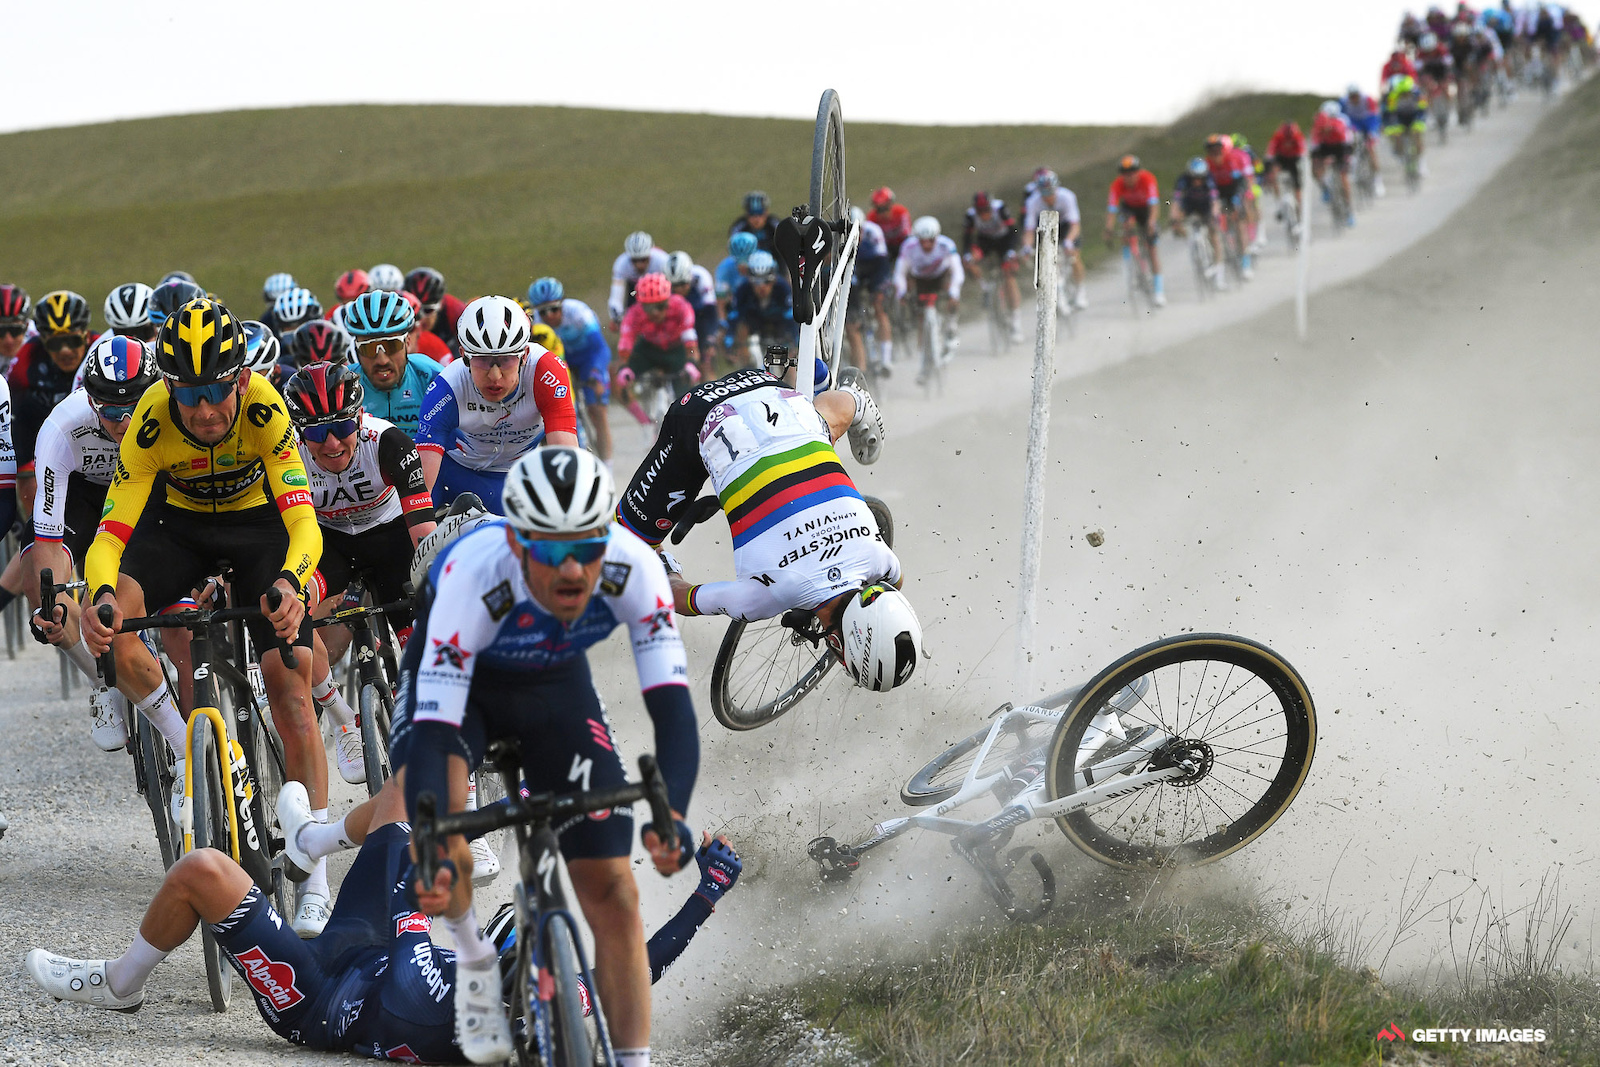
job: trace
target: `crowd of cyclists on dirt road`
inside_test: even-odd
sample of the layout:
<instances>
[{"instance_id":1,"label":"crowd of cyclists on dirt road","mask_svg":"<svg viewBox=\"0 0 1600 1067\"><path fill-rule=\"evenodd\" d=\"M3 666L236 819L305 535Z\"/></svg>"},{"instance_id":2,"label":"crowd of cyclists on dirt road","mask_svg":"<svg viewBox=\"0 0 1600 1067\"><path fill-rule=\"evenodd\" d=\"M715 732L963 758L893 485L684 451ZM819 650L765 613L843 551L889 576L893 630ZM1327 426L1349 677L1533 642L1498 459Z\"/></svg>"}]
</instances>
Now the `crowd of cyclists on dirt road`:
<instances>
[{"instance_id":1,"label":"crowd of cyclists on dirt road","mask_svg":"<svg viewBox=\"0 0 1600 1067\"><path fill-rule=\"evenodd\" d=\"M249 627L290 780L276 803L296 884L294 915L282 916L236 863L203 849L174 864L130 947L118 959L80 960L35 949L28 972L55 997L135 1011L149 973L204 921L246 979L268 1024L291 1041L387 1058L503 1060L513 1041L500 1002L511 920L478 921L471 889L495 876L499 858L480 842L450 841L431 887L412 877L405 826L426 792L461 810L489 739L521 738L528 790L599 789L625 780L618 744L589 673L586 649L625 628L679 831L676 843L642 830L642 843L663 876L697 862L701 880L683 909L646 942L629 858L635 827L627 809L562 827L561 846L596 945L596 985L627 1067L649 1064L649 985L683 950L741 870L730 844L691 832L687 818L699 768L698 728L677 619L712 613L750 621L806 611L857 686L882 691L906 683L921 655L921 630L895 557L834 449L842 438L860 464L877 460L885 434L872 383L896 374L896 348L918 329L903 310L924 299L940 306L943 352L951 351L969 272L1010 340L1021 340L1019 269L1033 256L1040 213L1059 212L1062 317L1088 308L1080 198L1048 167L1038 168L1013 210L994 190L976 191L957 237L880 186L855 214L860 230L843 368L797 366L794 298L769 196L749 192L715 267L628 233L600 313L546 275L518 294L459 299L437 269L380 264L339 274L328 305L285 271L266 278L258 317L246 320L185 272L115 287L99 307L107 330L94 331L89 300L64 288L33 299L20 284L0 284L0 530L19 526L22 547L0 575L0 607L26 596L35 633L98 685L100 655L116 659L117 689L96 691L90 736L106 752L125 748L137 714L165 738L181 783L193 667L182 639L148 643L119 622L204 600L226 559L236 602L262 605ZM1467 127L1520 87L1543 91L1593 61L1588 33L1570 10L1510 7L1407 15L1375 96L1355 84L1301 126L1286 120L1259 153L1238 134L1213 133L1168 187L1134 155L1122 156L1108 185L1101 238L1147 269L1150 308L1166 304L1160 218L1189 241L1201 290L1247 282L1266 239L1265 188L1293 246L1305 225L1295 208L1304 160L1336 227L1348 226L1391 162L1417 187L1427 132ZM397 621L402 685L390 745L396 775L368 802L330 819L325 719L342 779L359 785L367 774L355 712L334 679L349 633L313 629L359 580L380 603L416 596L412 616ZM693 584L661 544L709 479L732 532L736 580ZM655 440L624 488L613 480L612 396ZM81 575L85 595L38 604L41 571ZM347 917L371 911L390 932L351 957ZM352 847L363 851L337 894L329 884L327 856ZM665 413L645 411L641 384L664 377L675 401ZM434 917L452 932L454 953L425 945ZM814 396L794 388L796 373L813 376Z\"/></svg>"}]
</instances>

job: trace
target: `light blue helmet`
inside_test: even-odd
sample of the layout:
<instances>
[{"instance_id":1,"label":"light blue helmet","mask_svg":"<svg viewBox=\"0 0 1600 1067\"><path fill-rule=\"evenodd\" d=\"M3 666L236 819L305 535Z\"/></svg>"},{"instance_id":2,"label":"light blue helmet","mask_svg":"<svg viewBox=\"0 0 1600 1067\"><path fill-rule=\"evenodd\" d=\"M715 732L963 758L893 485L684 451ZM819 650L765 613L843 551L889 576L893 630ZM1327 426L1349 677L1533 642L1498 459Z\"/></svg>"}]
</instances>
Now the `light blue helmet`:
<instances>
[{"instance_id":1,"label":"light blue helmet","mask_svg":"<svg viewBox=\"0 0 1600 1067\"><path fill-rule=\"evenodd\" d=\"M564 298L564 288L561 282L553 277L541 277L533 282L527 291L528 301L536 308L561 302Z\"/></svg>"},{"instance_id":2,"label":"light blue helmet","mask_svg":"<svg viewBox=\"0 0 1600 1067\"><path fill-rule=\"evenodd\" d=\"M408 301L397 292L385 290L373 290L360 296L343 306L343 327L357 341L380 338L403 337L415 323L415 315Z\"/></svg>"},{"instance_id":3,"label":"light blue helmet","mask_svg":"<svg viewBox=\"0 0 1600 1067\"><path fill-rule=\"evenodd\" d=\"M1199 177L1204 176L1207 172L1209 168L1206 162L1203 158L1197 156L1192 158L1187 165L1187 169L1190 174Z\"/></svg>"},{"instance_id":4,"label":"light blue helmet","mask_svg":"<svg viewBox=\"0 0 1600 1067\"><path fill-rule=\"evenodd\" d=\"M755 235L747 231L742 231L731 236L729 242L729 250L731 255L740 262L748 260L751 255L757 251L758 242Z\"/></svg>"},{"instance_id":5,"label":"light blue helmet","mask_svg":"<svg viewBox=\"0 0 1600 1067\"><path fill-rule=\"evenodd\" d=\"M749 256L747 264L748 272L751 278L769 278L775 276L777 264L775 259L770 253L758 250Z\"/></svg>"}]
</instances>

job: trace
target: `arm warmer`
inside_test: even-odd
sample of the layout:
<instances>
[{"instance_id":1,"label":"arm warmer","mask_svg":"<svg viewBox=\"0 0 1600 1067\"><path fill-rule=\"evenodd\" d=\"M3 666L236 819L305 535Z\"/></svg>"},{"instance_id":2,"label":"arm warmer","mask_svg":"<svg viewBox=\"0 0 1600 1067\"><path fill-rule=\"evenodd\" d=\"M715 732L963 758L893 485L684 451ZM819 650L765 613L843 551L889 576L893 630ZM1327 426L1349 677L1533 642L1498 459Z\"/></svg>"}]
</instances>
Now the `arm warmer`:
<instances>
[{"instance_id":1,"label":"arm warmer","mask_svg":"<svg viewBox=\"0 0 1600 1067\"><path fill-rule=\"evenodd\" d=\"M654 724L656 756L666 782L671 806L681 815L687 815L689 803L698 772L699 758L698 726L688 687L680 684L663 684L645 691L643 695L648 712Z\"/></svg>"}]
</instances>

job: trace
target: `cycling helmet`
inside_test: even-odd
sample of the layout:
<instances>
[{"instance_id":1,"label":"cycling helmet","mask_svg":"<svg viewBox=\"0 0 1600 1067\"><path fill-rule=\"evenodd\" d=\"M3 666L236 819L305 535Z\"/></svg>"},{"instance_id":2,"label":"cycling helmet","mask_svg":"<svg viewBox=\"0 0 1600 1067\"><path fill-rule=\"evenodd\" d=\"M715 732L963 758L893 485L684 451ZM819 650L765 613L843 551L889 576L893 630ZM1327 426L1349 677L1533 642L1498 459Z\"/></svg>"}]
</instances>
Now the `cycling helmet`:
<instances>
[{"instance_id":1,"label":"cycling helmet","mask_svg":"<svg viewBox=\"0 0 1600 1067\"><path fill-rule=\"evenodd\" d=\"M935 217L930 215L920 217L915 220L912 227L912 234L918 240L932 240L940 236L941 230L939 220Z\"/></svg>"},{"instance_id":2,"label":"cycling helmet","mask_svg":"<svg viewBox=\"0 0 1600 1067\"><path fill-rule=\"evenodd\" d=\"M282 347L277 337L266 324L256 320L246 320L243 324L246 336L246 367L256 373L271 377L277 364L282 360Z\"/></svg>"},{"instance_id":3,"label":"cycling helmet","mask_svg":"<svg viewBox=\"0 0 1600 1067\"><path fill-rule=\"evenodd\" d=\"M291 420L299 427L335 422L356 417L362 412L363 392L359 371L349 364L323 361L315 361L296 371L285 384L282 391Z\"/></svg>"},{"instance_id":4,"label":"cycling helmet","mask_svg":"<svg viewBox=\"0 0 1600 1067\"><path fill-rule=\"evenodd\" d=\"M1362 96L1362 91L1359 85L1352 83L1346 87L1345 97L1358 97Z\"/></svg>"},{"instance_id":5,"label":"cycling helmet","mask_svg":"<svg viewBox=\"0 0 1600 1067\"><path fill-rule=\"evenodd\" d=\"M373 290L398 291L402 289L404 285L405 276L395 264L383 263L374 266L367 271L368 279Z\"/></svg>"},{"instance_id":6,"label":"cycling helmet","mask_svg":"<svg viewBox=\"0 0 1600 1067\"><path fill-rule=\"evenodd\" d=\"M770 253L763 251L757 251L752 253L747 262L747 270L751 280L775 278L777 265L775 259Z\"/></svg>"},{"instance_id":7,"label":"cycling helmet","mask_svg":"<svg viewBox=\"0 0 1600 1067\"><path fill-rule=\"evenodd\" d=\"M895 201L895 194L891 188L885 186L877 189L871 195L871 202L875 208L880 210L889 206Z\"/></svg>"},{"instance_id":8,"label":"cycling helmet","mask_svg":"<svg viewBox=\"0 0 1600 1067\"><path fill-rule=\"evenodd\" d=\"M1138 156L1131 154L1121 157L1118 166L1119 173L1126 174L1131 174L1136 172L1141 168L1141 163Z\"/></svg>"},{"instance_id":9,"label":"cycling helmet","mask_svg":"<svg viewBox=\"0 0 1600 1067\"><path fill-rule=\"evenodd\" d=\"M356 298L343 307L344 329L357 341L379 338L402 337L409 332L415 321L415 313L401 293L375 289Z\"/></svg>"},{"instance_id":10,"label":"cycling helmet","mask_svg":"<svg viewBox=\"0 0 1600 1067\"><path fill-rule=\"evenodd\" d=\"M748 216L767 214L770 208L770 197L763 191L750 191L744 198L744 214Z\"/></svg>"},{"instance_id":11,"label":"cycling helmet","mask_svg":"<svg viewBox=\"0 0 1600 1067\"><path fill-rule=\"evenodd\" d=\"M121 285L108 294L103 309L103 315L109 327L114 330L138 329L151 325L151 303L152 289L142 283L132 282Z\"/></svg>"},{"instance_id":12,"label":"cycling helmet","mask_svg":"<svg viewBox=\"0 0 1600 1067\"><path fill-rule=\"evenodd\" d=\"M688 253L684 251L676 251L669 256L666 274L669 281L672 285L686 284L692 281L694 262Z\"/></svg>"},{"instance_id":13,"label":"cycling helmet","mask_svg":"<svg viewBox=\"0 0 1600 1067\"><path fill-rule=\"evenodd\" d=\"M90 308L85 298L75 292L67 290L58 290L46 294L34 309L34 321L40 335L47 337L52 334L87 333L90 320Z\"/></svg>"},{"instance_id":14,"label":"cycling helmet","mask_svg":"<svg viewBox=\"0 0 1600 1067\"><path fill-rule=\"evenodd\" d=\"M624 245L624 253L631 258L644 258L649 256L654 246L653 237L644 231L634 231L625 238Z\"/></svg>"},{"instance_id":15,"label":"cycling helmet","mask_svg":"<svg viewBox=\"0 0 1600 1067\"><path fill-rule=\"evenodd\" d=\"M146 390L160 379L153 351L137 339L108 334L99 338L90 348L84 364L83 387L92 402L123 407L136 403Z\"/></svg>"},{"instance_id":16,"label":"cycling helmet","mask_svg":"<svg viewBox=\"0 0 1600 1067\"><path fill-rule=\"evenodd\" d=\"M1471 25L1463 21L1458 21L1452 24L1451 33L1452 37L1460 39L1465 39L1472 33L1472 29Z\"/></svg>"},{"instance_id":17,"label":"cycling helmet","mask_svg":"<svg viewBox=\"0 0 1600 1067\"><path fill-rule=\"evenodd\" d=\"M161 328L155 353L158 368L167 379L186 386L203 386L235 378L248 357L247 337L242 323L221 302L201 295L187 302L166 318Z\"/></svg>"},{"instance_id":18,"label":"cycling helmet","mask_svg":"<svg viewBox=\"0 0 1600 1067\"><path fill-rule=\"evenodd\" d=\"M543 446L522 454L506 474L502 496L506 521L516 530L526 534L563 534L580 533L608 527L615 505L615 489L612 475L593 453L580 448Z\"/></svg>"},{"instance_id":19,"label":"cycling helmet","mask_svg":"<svg viewBox=\"0 0 1600 1067\"><path fill-rule=\"evenodd\" d=\"M420 316L421 312L421 302L415 294L407 290L401 290L399 294L402 298L412 310L414 315Z\"/></svg>"},{"instance_id":20,"label":"cycling helmet","mask_svg":"<svg viewBox=\"0 0 1600 1067\"><path fill-rule=\"evenodd\" d=\"M404 289L416 295L421 305L427 306L441 304L445 291L445 280L441 273L430 267L418 267L410 271L404 278Z\"/></svg>"},{"instance_id":21,"label":"cycling helmet","mask_svg":"<svg viewBox=\"0 0 1600 1067\"><path fill-rule=\"evenodd\" d=\"M652 304L667 301L671 295L671 284L666 275L658 272L651 272L642 276L636 284L635 290L638 301L643 304ZM753 255L751 272L755 273L753 262L755 258Z\"/></svg>"},{"instance_id":22,"label":"cycling helmet","mask_svg":"<svg viewBox=\"0 0 1600 1067\"><path fill-rule=\"evenodd\" d=\"M1422 34L1418 41L1418 46L1421 51L1430 51L1437 47L1438 43L1438 39L1432 32Z\"/></svg>"},{"instance_id":23,"label":"cycling helmet","mask_svg":"<svg viewBox=\"0 0 1600 1067\"><path fill-rule=\"evenodd\" d=\"M1202 157L1194 157L1188 163L1186 168L1189 173L1197 177L1201 177L1207 174L1209 168Z\"/></svg>"},{"instance_id":24,"label":"cycling helmet","mask_svg":"<svg viewBox=\"0 0 1600 1067\"><path fill-rule=\"evenodd\" d=\"M551 327L541 322L533 322L531 336L533 343L565 360L565 349L558 333Z\"/></svg>"},{"instance_id":25,"label":"cycling helmet","mask_svg":"<svg viewBox=\"0 0 1600 1067\"><path fill-rule=\"evenodd\" d=\"M189 272L181 270L178 270L169 272L163 276L158 284L164 284L174 281L180 281L195 285L198 289L198 284L195 278Z\"/></svg>"},{"instance_id":26,"label":"cycling helmet","mask_svg":"<svg viewBox=\"0 0 1600 1067\"><path fill-rule=\"evenodd\" d=\"M25 289L15 284L0 285L0 322L21 323L27 318L31 305L31 298Z\"/></svg>"},{"instance_id":27,"label":"cycling helmet","mask_svg":"<svg viewBox=\"0 0 1600 1067\"><path fill-rule=\"evenodd\" d=\"M849 216L850 220L853 224L860 225L866 220L866 213L862 208L856 205L850 206Z\"/></svg>"},{"instance_id":28,"label":"cycling helmet","mask_svg":"<svg viewBox=\"0 0 1600 1067\"><path fill-rule=\"evenodd\" d=\"M484 296L467 305L457 324L457 332L463 356L476 355L526 354L531 338L531 326L528 316L514 300L503 296Z\"/></svg>"},{"instance_id":29,"label":"cycling helmet","mask_svg":"<svg viewBox=\"0 0 1600 1067\"><path fill-rule=\"evenodd\" d=\"M527 293L529 302L536 307L557 304L564 300L564 288L561 282L553 277L542 277L537 279L530 285Z\"/></svg>"},{"instance_id":30,"label":"cycling helmet","mask_svg":"<svg viewBox=\"0 0 1600 1067\"><path fill-rule=\"evenodd\" d=\"M1342 114L1342 108L1338 101L1333 100L1329 100L1322 103L1319 108L1319 113L1325 116L1333 117Z\"/></svg>"},{"instance_id":31,"label":"cycling helmet","mask_svg":"<svg viewBox=\"0 0 1600 1067\"><path fill-rule=\"evenodd\" d=\"M992 210L992 199L986 191L980 191L973 196L973 208L976 212L981 213Z\"/></svg>"},{"instance_id":32,"label":"cycling helmet","mask_svg":"<svg viewBox=\"0 0 1600 1067\"><path fill-rule=\"evenodd\" d=\"M340 275L335 284L335 294L338 301L344 303L351 301L364 293L371 291L372 286L367 272L359 269L351 269Z\"/></svg>"},{"instance_id":33,"label":"cycling helmet","mask_svg":"<svg viewBox=\"0 0 1600 1067\"><path fill-rule=\"evenodd\" d=\"M849 595L840 614L836 631L829 634L829 642L840 652L846 668L858 686L875 691L891 690L909 680L921 655L922 630L909 600L892 586L874 582Z\"/></svg>"},{"instance_id":34,"label":"cycling helmet","mask_svg":"<svg viewBox=\"0 0 1600 1067\"><path fill-rule=\"evenodd\" d=\"M274 302L273 311L281 335L289 333L302 324L321 317L323 310L320 302L310 290L303 288L295 288L284 293Z\"/></svg>"},{"instance_id":35,"label":"cycling helmet","mask_svg":"<svg viewBox=\"0 0 1600 1067\"><path fill-rule=\"evenodd\" d=\"M745 262L758 249L758 239L755 234L746 231L742 231L732 235L729 240L729 252L738 262Z\"/></svg>"},{"instance_id":36,"label":"cycling helmet","mask_svg":"<svg viewBox=\"0 0 1600 1067\"><path fill-rule=\"evenodd\" d=\"M204 296L204 292L192 283L178 280L160 284L153 290L150 302L150 321L159 327L165 320L179 308L196 298Z\"/></svg>"},{"instance_id":37,"label":"cycling helmet","mask_svg":"<svg viewBox=\"0 0 1600 1067\"><path fill-rule=\"evenodd\" d=\"M352 339L342 328L327 320L315 319L302 325L288 336L285 346L290 362L299 368L318 362L346 363L354 360L355 354Z\"/></svg>"},{"instance_id":38,"label":"cycling helmet","mask_svg":"<svg viewBox=\"0 0 1600 1067\"><path fill-rule=\"evenodd\" d=\"M263 287L263 298L266 303L271 304L285 292L298 287L298 284L291 274L284 272L279 272L268 276Z\"/></svg>"},{"instance_id":39,"label":"cycling helmet","mask_svg":"<svg viewBox=\"0 0 1600 1067\"><path fill-rule=\"evenodd\" d=\"M1247 151L1250 147L1248 140L1244 134L1239 132L1235 132L1229 135L1233 146Z\"/></svg>"}]
</instances>

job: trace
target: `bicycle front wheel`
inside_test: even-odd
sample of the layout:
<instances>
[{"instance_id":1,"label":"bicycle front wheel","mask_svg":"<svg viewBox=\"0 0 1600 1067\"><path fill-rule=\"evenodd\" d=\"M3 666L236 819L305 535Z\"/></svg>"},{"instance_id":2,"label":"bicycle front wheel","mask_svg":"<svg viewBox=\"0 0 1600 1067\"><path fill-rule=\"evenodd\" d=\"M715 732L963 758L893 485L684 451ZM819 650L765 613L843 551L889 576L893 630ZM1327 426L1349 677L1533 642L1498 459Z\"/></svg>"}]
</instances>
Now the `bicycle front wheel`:
<instances>
[{"instance_id":1,"label":"bicycle front wheel","mask_svg":"<svg viewBox=\"0 0 1600 1067\"><path fill-rule=\"evenodd\" d=\"M219 779L218 758L219 744L226 744L226 739L218 739L211 720L204 716L195 716L189 758L193 781L193 849L212 848L231 856L229 821L230 796L226 784ZM226 1012L231 999L232 971L208 926L202 925L202 949L209 991L214 1012Z\"/></svg>"},{"instance_id":2,"label":"bicycle front wheel","mask_svg":"<svg viewBox=\"0 0 1600 1067\"><path fill-rule=\"evenodd\" d=\"M550 1062L557 1067L592 1067L598 1060L598 1028L604 1024L598 997L592 999L593 1025L585 1018L579 957L570 925L559 916L552 916L546 928L544 961L552 982L555 994L550 1017L554 1054Z\"/></svg>"},{"instance_id":3,"label":"bicycle front wheel","mask_svg":"<svg viewBox=\"0 0 1600 1067\"><path fill-rule=\"evenodd\" d=\"M822 94L815 123L808 206L814 215L830 223L840 222L848 216L842 111L836 91L829 89ZM838 250L839 236L830 230L829 239L834 252Z\"/></svg>"},{"instance_id":4,"label":"bicycle front wheel","mask_svg":"<svg viewBox=\"0 0 1600 1067\"><path fill-rule=\"evenodd\" d=\"M737 731L751 730L766 725L793 708L822 681L836 660L830 649L813 645L775 618L750 622L735 620L730 623L714 662L711 680L711 699L714 716L727 728Z\"/></svg>"},{"instance_id":5,"label":"bicycle front wheel","mask_svg":"<svg viewBox=\"0 0 1600 1067\"><path fill-rule=\"evenodd\" d=\"M1069 796L1095 780L1095 768L1147 742L1155 746L1146 757L1115 773L1131 773L1188 763L1193 772L1057 818L1061 830L1080 850L1109 865L1128 868L1200 865L1225 857L1255 840L1282 815L1303 784L1312 762L1316 733L1315 713L1307 686L1292 666L1265 645L1226 634L1190 634L1158 641L1126 655L1098 674L1068 707L1052 741L1046 767L1048 796L1053 800ZM1126 736L1096 747L1084 743L1091 722L1112 711Z\"/></svg>"},{"instance_id":6,"label":"bicycle front wheel","mask_svg":"<svg viewBox=\"0 0 1600 1067\"><path fill-rule=\"evenodd\" d=\"M911 806L926 806L940 803L955 796L974 764L979 750L993 727L986 725L950 747L912 776L901 789L901 800ZM981 778L997 773L1008 765L1019 772L1031 761L1044 759L1052 727L1048 724L1027 720L1017 720L1009 724L1005 733L990 750L976 777Z\"/></svg>"}]
</instances>

